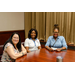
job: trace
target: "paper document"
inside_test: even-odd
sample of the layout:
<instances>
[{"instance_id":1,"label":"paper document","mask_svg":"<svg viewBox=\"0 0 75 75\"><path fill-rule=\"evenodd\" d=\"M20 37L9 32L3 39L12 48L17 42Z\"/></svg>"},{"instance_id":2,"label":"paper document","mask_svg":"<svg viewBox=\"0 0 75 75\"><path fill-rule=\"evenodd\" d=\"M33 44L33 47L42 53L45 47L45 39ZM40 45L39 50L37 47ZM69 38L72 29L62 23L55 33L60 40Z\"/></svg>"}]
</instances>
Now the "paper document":
<instances>
[{"instance_id":1,"label":"paper document","mask_svg":"<svg viewBox=\"0 0 75 75\"><path fill-rule=\"evenodd\" d=\"M56 50L58 48L50 47L54 50Z\"/></svg>"}]
</instances>

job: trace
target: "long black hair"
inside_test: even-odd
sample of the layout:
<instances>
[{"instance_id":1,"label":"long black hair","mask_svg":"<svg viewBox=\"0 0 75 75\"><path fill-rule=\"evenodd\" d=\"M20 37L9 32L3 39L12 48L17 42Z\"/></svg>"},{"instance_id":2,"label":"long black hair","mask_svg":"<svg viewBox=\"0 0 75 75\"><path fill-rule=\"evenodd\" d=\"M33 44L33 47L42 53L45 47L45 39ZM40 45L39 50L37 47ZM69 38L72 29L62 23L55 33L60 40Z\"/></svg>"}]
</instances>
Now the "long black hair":
<instances>
[{"instance_id":1,"label":"long black hair","mask_svg":"<svg viewBox=\"0 0 75 75\"><path fill-rule=\"evenodd\" d=\"M14 34L17 34L19 37L19 41L17 45L17 47L20 53L21 51L21 40L20 35L16 32L15 31L5 43L3 47L3 51L4 49L4 48L7 43L11 43L14 47L16 49L12 41L12 38Z\"/></svg>"},{"instance_id":2,"label":"long black hair","mask_svg":"<svg viewBox=\"0 0 75 75\"><path fill-rule=\"evenodd\" d=\"M32 29L29 30L28 37L30 40L32 31L35 31L36 34L35 39L37 38L38 34L37 30L32 28Z\"/></svg>"}]
</instances>

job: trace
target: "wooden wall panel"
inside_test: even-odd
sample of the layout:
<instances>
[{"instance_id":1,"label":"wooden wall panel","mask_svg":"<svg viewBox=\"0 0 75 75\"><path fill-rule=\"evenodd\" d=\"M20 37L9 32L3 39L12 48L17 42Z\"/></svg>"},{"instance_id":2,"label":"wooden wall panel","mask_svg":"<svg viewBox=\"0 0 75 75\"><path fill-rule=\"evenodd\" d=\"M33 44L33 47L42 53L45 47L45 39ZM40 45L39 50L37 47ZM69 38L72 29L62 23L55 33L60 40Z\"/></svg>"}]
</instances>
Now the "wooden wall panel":
<instances>
[{"instance_id":1,"label":"wooden wall panel","mask_svg":"<svg viewBox=\"0 0 75 75\"><path fill-rule=\"evenodd\" d=\"M0 45L2 45L7 41L5 40L9 40L8 39L11 35L13 32L18 32L20 34L21 40L23 43L25 39L25 30L16 30L14 31L1 31L0 34Z\"/></svg>"}]
</instances>

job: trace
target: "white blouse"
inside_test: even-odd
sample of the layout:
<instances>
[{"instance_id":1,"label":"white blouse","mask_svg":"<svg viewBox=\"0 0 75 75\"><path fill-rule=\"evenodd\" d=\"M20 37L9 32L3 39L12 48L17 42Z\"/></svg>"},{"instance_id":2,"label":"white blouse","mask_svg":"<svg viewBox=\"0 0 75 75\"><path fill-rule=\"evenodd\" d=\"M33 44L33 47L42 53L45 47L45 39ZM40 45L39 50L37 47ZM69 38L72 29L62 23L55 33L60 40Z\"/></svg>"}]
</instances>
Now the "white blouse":
<instances>
[{"instance_id":1,"label":"white blouse","mask_svg":"<svg viewBox=\"0 0 75 75\"><path fill-rule=\"evenodd\" d=\"M31 39L27 38L24 43L25 48L26 47L29 47L30 52L31 51L38 50L38 48L40 45L41 47L40 42L36 37L35 41L30 38Z\"/></svg>"}]
</instances>

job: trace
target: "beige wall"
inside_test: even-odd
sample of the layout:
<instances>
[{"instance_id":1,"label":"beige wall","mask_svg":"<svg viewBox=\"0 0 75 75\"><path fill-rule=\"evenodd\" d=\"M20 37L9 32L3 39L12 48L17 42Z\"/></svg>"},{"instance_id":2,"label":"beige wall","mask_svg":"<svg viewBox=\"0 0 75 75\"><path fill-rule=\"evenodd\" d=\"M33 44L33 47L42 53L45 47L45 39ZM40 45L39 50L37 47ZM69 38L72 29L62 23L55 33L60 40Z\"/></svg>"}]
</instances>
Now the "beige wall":
<instances>
[{"instance_id":1,"label":"beige wall","mask_svg":"<svg viewBox=\"0 0 75 75\"><path fill-rule=\"evenodd\" d=\"M24 30L24 12L0 12L0 31L6 31L19 30Z\"/></svg>"}]
</instances>

